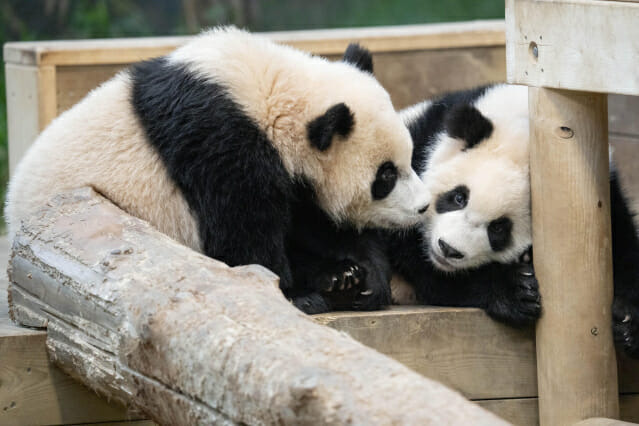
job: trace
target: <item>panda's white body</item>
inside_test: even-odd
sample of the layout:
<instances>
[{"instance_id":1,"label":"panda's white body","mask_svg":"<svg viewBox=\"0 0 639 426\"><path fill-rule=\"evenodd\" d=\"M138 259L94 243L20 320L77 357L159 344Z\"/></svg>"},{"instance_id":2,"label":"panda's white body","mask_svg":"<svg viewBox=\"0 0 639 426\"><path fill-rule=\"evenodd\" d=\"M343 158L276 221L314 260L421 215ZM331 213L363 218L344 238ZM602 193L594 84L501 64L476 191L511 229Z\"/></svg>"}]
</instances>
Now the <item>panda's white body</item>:
<instances>
[{"instance_id":1,"label":"panda's white body","mask_svg":"<svg viewBox=\"0 0 639 426\"><path fill-rule=\"evenodd\" d=\"M10 182L5 213L8 221L10 239L17 232L21 220L40 207L55 194L83 186L91 186L124 210L153 224L163 233L196 250L200 251L200 243L196 223L183 196L166 172L156 151L147 143L144 129L140 126L129 102L130 92L129 88L130 80L127 73L122 73L92 92L72 109L64 113L43 131L18 166Z\"/></svg>"},{"instance_id":2,"label":"panda's white body","mask_svg":"<svg viewBox=\"0 0 639 426\"><path fill-rule=\"evenodd\" d=\"M17 232L20 223L55 194L82 186L91 186L126 211L145 220L183 244L232 264L262 263L281 276L283 288L292 285L284 247L293 189L300 181L310 185L320 208L336 222L347 221L357 226L407 226L419 221L430 195L410 166L412 138L393 108L389 96L372 75L347 62L330 62L231 27L206 32L166 57L138 64L109 80L57 119L39 136L17 168L8 188L6 211L10 238ZM371 196L371 185L379 179L381 166L390 162L397 172L390 191L378 200ZM216 112L201 111L202 105L210 105ZM214 151L221 154L210 156L211 164L204 157Z\"/></svg>"}]
</instances>

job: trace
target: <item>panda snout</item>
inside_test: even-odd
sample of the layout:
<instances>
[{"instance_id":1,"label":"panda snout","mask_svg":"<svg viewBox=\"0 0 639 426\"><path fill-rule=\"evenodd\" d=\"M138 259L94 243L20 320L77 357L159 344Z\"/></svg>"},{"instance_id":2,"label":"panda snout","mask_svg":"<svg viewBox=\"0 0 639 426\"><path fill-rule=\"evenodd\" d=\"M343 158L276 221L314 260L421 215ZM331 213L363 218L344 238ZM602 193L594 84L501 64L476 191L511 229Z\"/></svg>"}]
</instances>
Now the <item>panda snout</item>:
<instances>
[{"instance_id":1,"label":"panda snout","mask_svg":"<svg viewBox=\"0 0 639 426\"><path fill-rule=\"evenodd\" d=\"M438 244L443 254L446 258L461 259L464 257L464 254L454 248L448 244L443 240L441 238L438 240Z\"/></svg>"},{"instance_id":2,"label":"panda snout","mask_svg":"<svg viewBox=\"0 0 639 426\"><path fill-rule=\"evenodd\" d=\"M418 209L418 213L420 214L424 214L427 210L429 206L429 204L427 204L422 207Z\"/></svg>"}]
</instances>

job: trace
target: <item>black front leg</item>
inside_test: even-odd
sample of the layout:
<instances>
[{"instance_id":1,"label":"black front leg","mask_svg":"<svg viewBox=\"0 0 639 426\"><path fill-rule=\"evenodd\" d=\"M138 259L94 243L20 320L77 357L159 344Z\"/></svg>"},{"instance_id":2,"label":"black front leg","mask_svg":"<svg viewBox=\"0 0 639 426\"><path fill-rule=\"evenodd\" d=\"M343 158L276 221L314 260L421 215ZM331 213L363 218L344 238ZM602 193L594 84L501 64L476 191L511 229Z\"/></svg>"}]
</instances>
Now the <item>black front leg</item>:
<instances>
[{"instance_id":1,"label":"black front leg","mask_svg":"<svg viewBox=\"0 0 639 426\"><path fill-rule=\"evenodd\" d=\"M531 259L521 259L518 263L494 265L492 293L484 308L489 315L495 319L512 326L521 327L534 324L541 314L541 296ZM528 256L524 254L522 258Z\"/></svg>"}]
</instances>

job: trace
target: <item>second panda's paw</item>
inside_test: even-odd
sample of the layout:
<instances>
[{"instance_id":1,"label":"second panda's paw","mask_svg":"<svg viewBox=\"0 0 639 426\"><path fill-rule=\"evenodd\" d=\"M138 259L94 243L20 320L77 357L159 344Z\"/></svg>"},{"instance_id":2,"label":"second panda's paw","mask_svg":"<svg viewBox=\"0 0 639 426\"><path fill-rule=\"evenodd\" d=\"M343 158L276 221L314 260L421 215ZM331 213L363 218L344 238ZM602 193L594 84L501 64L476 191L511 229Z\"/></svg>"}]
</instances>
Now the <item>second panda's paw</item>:
<instances>
[{"instance_id":1,"label":"second panda's paw","mask_svg":"<svg viewBox=\"0 0 639 426\"><path fill-rule=\"evenodd\" d=\"M366 279L366 270L353 261L346 259L336 262L333 266L329 267L316 277L313 287L319 291L326 294L336 292L349 291L353 291Z\"/></svg>"},{"instance_id":2,"label":"second panda's paw","mask_svg":"<svg viewBox=\"0 0 639 426\"><path fill-rule=\"evenodd\" d=\"M511 281L504 283L503 291L499 293L494 301L486 309L487 313L496 319L509 325L517 327L522 327L534 324L541 314L541 297L538 286L538 282L535 275L532 263L524 261L513 265L514 269L512 270Z\"/></svg>"},{"instance_id":3,"label":"second panda's paw","mask_svg":"<svg viewBox=\"0 0 639 426\"><path fill-rule=\"evenodd\" d=\"M639 358L639 306L625 300L620 297L615 297L612 309L613 323L613 334L616 343L624 348L624 352L629 356L633 358Z\"/></svg>"}]
</instances>

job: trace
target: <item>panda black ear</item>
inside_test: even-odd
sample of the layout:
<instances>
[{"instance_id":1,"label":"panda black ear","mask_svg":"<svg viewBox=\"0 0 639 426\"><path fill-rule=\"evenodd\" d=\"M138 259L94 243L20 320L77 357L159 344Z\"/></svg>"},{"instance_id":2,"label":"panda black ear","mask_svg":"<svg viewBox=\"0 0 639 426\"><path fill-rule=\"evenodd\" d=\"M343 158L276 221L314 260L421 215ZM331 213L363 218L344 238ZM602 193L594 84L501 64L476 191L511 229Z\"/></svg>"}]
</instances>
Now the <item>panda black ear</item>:
<instances>
[{"instance_id":1,"label":"panda black ear","mask_svg":"<svg viewBox=\"0 0 639 426\"><path fill-rule=\"evenodd\" d=\"M307 134L310 141L315 147L321 151L327 150L330 146L334 135L345 137L351 132L355 122L353 114L346 104L342 103L338 103L330 108L322 115L309 122L307 126Z\"/></svg>"},{"instance_id":2,"label":"panda black ear","mask_svg":"<svg viewBox=\"0 0 639 426\"><path fill-rule=\"evenodd\" d=\"M372 55L370 51L356 43L352 43L348 45L343 57L343 61L355 65L359 69L366 72L373 74L373 64Z\"/></svg>"},{"instance_id":3,"label":"panda black ear","mask_svg":"<svg viewBox=\"0 0 639 426\"><path fill-rule=\"evenodd\" d=\"M466 142L466 149L472 148L482 140L488 138L492 134L493 128L492 122L484 116L473 106L466 104L461 104L451 108L446 118L446 130L449 136L457 138Z\"/></svg>"}]
</instances>

